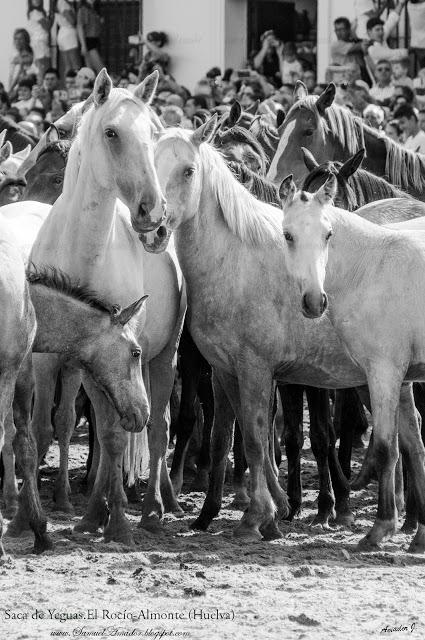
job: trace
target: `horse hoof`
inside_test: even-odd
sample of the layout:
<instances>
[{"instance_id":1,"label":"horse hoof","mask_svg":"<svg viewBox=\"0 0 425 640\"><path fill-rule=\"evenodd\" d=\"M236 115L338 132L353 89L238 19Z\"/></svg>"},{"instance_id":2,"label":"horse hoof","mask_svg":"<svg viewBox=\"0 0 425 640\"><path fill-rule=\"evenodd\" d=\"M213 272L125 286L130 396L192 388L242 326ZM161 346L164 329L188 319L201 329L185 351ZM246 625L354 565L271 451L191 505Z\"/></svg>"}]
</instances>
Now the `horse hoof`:
<instances>
[{"instance_id":1,"label":"horse hoof","mask_svg":"<svg viewBox=\"0 0 425 640\"><path fill-rule=\"evenodd\" d=\"M91 533L95 534L100 532L101 527L101 523L84 518L80 522L75 525L73 530L78 533Z\"/></svg>"},{"instance_id":2,"label":"horse hoof","mask_svg":"<svg viewBox=\"0 0 425 640\"><path fill-rule=\"evenodd\" d=\"M262 535L264 540L267 541L283 538L283 534L279 529L275 521L273 521L259 528L260 532Z\"/></svg>"},{"instance_id":3,"label":"horse hoof","mask_svg":"<svg viewBox=\"0 0 425 640\"><path fill-rule=\"evenodd\" d=\"M413 534L416 532L418 524L417 521L411 521L406 519L400 530L402 533L409 534Z\"/></svg>"},{"instance_id":4,"label":"horse hoof","mask_svg":"<svg viewBox=\"0 0 425 640\"><path fill-rule=\"evenodd\" d=\"M18 502L11 502L13 503L6 504L5 508L3 512L3 515L5 518L10 520L13 519L17 512L19 507Z\"/></svg>"},{"instance_id":5,"label":"horse hoof","mask_svg":"<svg viewBox=\"0 0 425 640\"><path fill-rule=\"evenodd\" d=\"M75 511L75 510L71 502L67 501L60 501L62 502L57 501L59 502L54 502L53 507L52 507L54 511L59 512L65 513L69 515L74 515Z\"/></svg>"},{"instance_id":6,"label":"horse hoof","mask_svg":"<svg viewBox=\"0 0 425 640\"><path fill-rule=\"evenodd\" d=\"M376 551L380 550L380 546L376 543L370 541L370 539L366 536L360 540L356 548L357 551L362 552L369 552Z\"/></svg>"},{"instance_id":7,"label":"horse hoof","mask_svg":"<svg viewBox=\"0 0 425 640\"><path fill-rule=\"evenodd\" d=\"M354 515L351 511L347 513L338 513L335 519L335 524L338 525L348 528L352 528L355 522Z\"/></svg>"},{"instance_id":8,"label":"horse hoof","mask_svg":"<svg viewBox=\"0 0 425 640\"><path fill-rule=\"evenodd\" d=\"M418 554L423 554L425 551L425 543L417 541L416 542L414 538L409 546L408 551L409 553Z\"/></svg>"},{"instance_id":9,"label":"horse hoof","mask_svg":"<svg viewBox=\"0 0 425 640\"><path fill-rule=\"evenodd\" d=\"M141 528L153 533L159 533L163 531L163 526L161 521L157 515L143 516L138 524L138 528Z\"/></svg>"},{"instance_id":10,"label":"horse hoof","mask_svg":"<svg viewBox=\"0 0 425 640\"><path fill-rule=\"evenodd\" d=\"M104 542L107 543L112 542L123 545L129 547L134 548L136 547L134 539L132 533L129 531L124 531L113 529L109 530L105 529L104 534Z\"/></svg>"},{"instance_id":11,"label":"horse hoof","mask_svg":"<svg viewBox=\"0 0 425 640\"><path fill-rule=\"evenodd\" d=\"M198 517L194 522L189 525L189 528L192 530L207 531L208 528L210 523L210 520L206 521L208 520Z\"/></svg>"},{"instance_id":12,"label":"horse hoof","mask_svg":"<svg viewBox=\"0 0 425 640\"><path fill-rule=\"evenodd\" d=\"M233 532L233 536L239 540L246 543L252 542L256 542L261 541L263 537L258 528L248 528L245 526L238 526Z\"/></svg>"},{"instance_id":13,"label":"horse hoof","mask_svg":"<svg viewBox=\"0 0 425 640\"><path fill-rule=\"evenodd\" d=\"M37 539L36 538L34 542L33 553L39 555L44 552L53 549L54 546L52 540L47 534Z\"/></svg>"}]
</instances>

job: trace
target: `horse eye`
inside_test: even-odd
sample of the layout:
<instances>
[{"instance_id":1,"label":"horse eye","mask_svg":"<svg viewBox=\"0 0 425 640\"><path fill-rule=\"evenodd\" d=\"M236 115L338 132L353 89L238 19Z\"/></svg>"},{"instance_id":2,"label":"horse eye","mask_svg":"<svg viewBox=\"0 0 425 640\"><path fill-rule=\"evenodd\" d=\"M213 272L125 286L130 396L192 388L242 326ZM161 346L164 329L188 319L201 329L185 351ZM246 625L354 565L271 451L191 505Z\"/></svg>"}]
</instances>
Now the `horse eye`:
<instances>
[{"instance_id":1,"label":"horse eye","mask_svg":"<svg viewBox=\"0 0 425 640\"><path fill-rule=\"evenodd\" d=\"M58 176L57 175L54 179L54 183L57 184L62 184L63 180L62 177Z\"/></svg>"},{"instance_id":2,"label":"horse eye","mask_svg":"<svg viewBox=\"0 0 425 640\"><path fill-rule=\"evenodd\" d=\"M292 235L288 232L286 230L283 235L288 243L292 243L294 239Z\"/></svg>"},{"instance_id":3,"label":"horse eye","mask_svg":"<svg viewBox=\"0 0 425 640\"><path fill-rule=\"evenodd\" d=\"M141 350L139 349L136 349L132 350L132 357L136 358L140 358L141 356Z\"/></svg>"},{"instance_id":4,"label":"horse eye","mask_svg":"<svg viewBox=\"0 0 425 640\"><path fill-rule=\"evenodd\" d=\"M305 136L309 136L313 135L314 131L313 129L309 129L305 131Z\"/></svg>"},{"instance_id":5,"label":"horse eye","mask_svg":"<svg viewBox=\"0 0 425 640\"><path fill-rule=\"evenodd\" d=\"M330 230L326 236L326 241L328 241L333 234L332 230L331 232Z\"/></svg>"},{"instance_id":6,"label":"horse eye","mask_svg":"<svg viewBox=\"0 0 425 640\"><path fill-rule=\"evenodd\" d=\"M189 167L184 170L183 174L185 178L190 178L194 173L194 169L193 167Z\"/></svg>"},{"instance_id":7,"label":"horse eye","mask_svg":"<svg viewBox=\"0 0 425 640\"><path fill-rule=\"evenodd\" d=\"M105 132L105 136L110 139L112 139L118 137L116 131L115 131L112 129L106 129Z\"/></svg>"},{"instance_id":8,"label":"horse eye","mask_svg":"<svg viewBox=\"0 0 425 640\"><path fill-rule=\"evenodd\" d=\"M58 133L60 139L65 139L67 137L67 133L64 129L60 128L57 129Z\"/></svg>"}]
</instances>

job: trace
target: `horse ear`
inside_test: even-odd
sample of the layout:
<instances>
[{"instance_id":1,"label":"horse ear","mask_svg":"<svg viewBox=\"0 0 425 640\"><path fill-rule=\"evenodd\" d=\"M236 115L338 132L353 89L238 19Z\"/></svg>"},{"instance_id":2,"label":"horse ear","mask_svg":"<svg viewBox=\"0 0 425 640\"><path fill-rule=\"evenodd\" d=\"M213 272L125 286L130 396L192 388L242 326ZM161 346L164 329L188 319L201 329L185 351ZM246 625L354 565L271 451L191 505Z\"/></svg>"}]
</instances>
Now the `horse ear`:
<instances>
[{"instance_id":1,"label":"horse ear","mask_svg":"<svg viewBox=\"0 0 425 640\"><path fill-rule=\"evenodd\" d=\"M58 141L60 138L58 130L54 124L52 123L49 127L46 132L46 139L45 137L46 144L49 144Z\"/></svg>"},{"instance_id":2,"label":"horse ear","mask_svg":"<svg viewBox=\"0 0 425 640\"><path fill-rule=\"evenodd\" d=\"M307 149L303 147L300 148L302 152L305 165L308 170L311 171L319 166L318 162L316 160L311 152Z\"/></svg>"},{"instance_id":3,"label":"horse ear","mask_svg":"<svg viewBox=\"0 0 425 640\"><path fill-rule=\"evenodd\" d=\"M20 151L15 153L14 156L16 158L23 161L27 159L29 156L31 152L31 146L29 143L24 149Z\"/></svg>"},{"instance_id":4,"label":"horse ear","mask_svg":"<svg viewBox=\"0 0 425 640\"><path fill-rule=\"evenodd\" d=\"M102 69L97 76L94 85L93 94L93 100L96 107L97 107L104 103L108 98L113 85L112 86L112 81L105 68Z\"/></svg>"},{"instance_id":5,"label":"horse ear","mask_svg":"<svg viewBox=\"0 0 425 640\"><path fill-rule=\"evenodd\" d=\"M300 100L301 100L308 96L308 90L306 86L301 80L297 80L295 84L294 93L293 92L294 102Z\"/></svg>"},{"instance_id":6,"label":"horse ear","mask_svg":"<svg viewBox=\"0 0 425 640\"><path fill-rule=\"evenodd\" d=\"M279 197L283 205L289 205L293 201L296 191L296 186L293 180L293 176L294 175L290 174L283 180L279 188Z\"/></svg>"},{"instance_id":7,"label":"horse ear","mask_svg":"<svg viewBox=\"0 0 425 640\"><path fill-rule=\"evenodd\" d=\"M145 295L124 309L120 310L119 314L115 317L115 321L120 323L123 326L127 324L133 317L138 315L142 309L146 300L150 296Z\"/></svg>"},{"instance_id":8,"label":"horse ear","mask_svg":"<svg viewBox=\"0 0 425 640\"><path fill-rule=\"evenodd\" d=\"M3 146L7 132L7 128L6 128L2 130L0 134L0 149Z\"/></svg>"},{"instance_id":9,"label":"horse ear","mask_svg":"<svg viewBox=\"0 0 425 640\"><path fill-rule=\"evenodd\" d=\"M13 152L13 148L11 143L10 141L6 141L0 150L0 162L4 162L5 161L11 156Z\"/></svg>"},{"instance_id":10,"label":"horse ear","mask_svg":"<svg viewBox=\"0 0 425 640\"><path fill-rule=\"evenodd\" d=\"M247 113L249 113L252 115L256 115L257 113L260 102L261 101L257 99L253 104L245 109L246 114Z\"/></svg>"},{"instance_id":11,"label":"horse ear","mask_svg":"<svg viewBox=\"0 0 425 640\"><path fill-rule=\"evenodd\" d=\"M336 86L332 81L327 87L320 95L316 102L316 106L320 114L323 114L327 108L331 106L334 100L336 91Z\"/></svg>"},{"instance_id":12,"label":"horse ear","mask_svg":"<svg viewBox=\"0 0 425 640\"><path fill-rule=\"evenodd\" d=\"M159 77L159 73L157 69L150 74L138 85L134 91L134 95L146 104L150 104L154 97L157 88Z\"/></svg>"},{"instance_id":13,"label":"horse ear","mask_svg":"<svg viewBox=\"0 0 425 640\"><path fill-rule=\"evenodd\" d=\"M338 172L340 176L344 178L348 178L356 172L359 167L360 167L365 156L366 151L365 148L361 148L358 152L346 161L342 166Z\"/></svg>"},{"instance_id":14,"label":"horse ear","mask_svg":"<svg viewBox=\"0 0 425 640\"><path fill-rule=\"evenodd\" d=\"M204 123L195 130L192 135L192 142L195 146L199 146L202 142L209 142L214 136L217 124L217 114L215 114Z\"/></svg>"},{"instance_id":15,"label":"horse ear","mask_svg":"<svg viewBox=\"0 0 425 640\"><path fill-rule=\"evenodd\" d=\"M227 122L228 127L230 128L237 124L237 123L240 119L242 114L242 108L239 102L237 101L236 101L232 104Z\"/></svg>"},{"instance_id":16,"label":"horse ear","mask_svg":"<svg viewBox=\"0 0 425 640\"><path fill-rule=\"evenodd\" d=\"M283 123L286 117L286 114L284 110L283 109L279 109L277 112L276 117L276 127L279 131L279 129Z\"/></svg>"},{"instance_id":17,"label":"horse ear","mask_svg":"<svg viewBox=\"0 0 425 640\"><path fill-rule=\"evenodd\" d=\"M334 199L337 191L337 180L336 176L332 174L328 179L325 184L320 187L318 191L314 195L314 199L318 201L320 204L325 205Z\"/></svg>"}]
</instances>

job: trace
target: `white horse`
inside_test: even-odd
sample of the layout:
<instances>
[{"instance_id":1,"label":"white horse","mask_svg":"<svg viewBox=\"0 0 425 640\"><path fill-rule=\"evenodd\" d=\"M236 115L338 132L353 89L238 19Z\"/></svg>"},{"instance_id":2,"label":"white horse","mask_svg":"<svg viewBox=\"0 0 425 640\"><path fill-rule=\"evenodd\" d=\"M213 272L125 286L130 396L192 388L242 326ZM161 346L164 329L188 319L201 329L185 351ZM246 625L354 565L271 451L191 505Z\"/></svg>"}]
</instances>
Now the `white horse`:
<instances>
[{"instance_id":1,"label":"white horse","mask_svg":"<svg viewBox=\"0 0 425 640\"><path fill-rule=\"evenodd\" d=\"M115 300L123 306L147 293L149 298L138 336L144 353L144 375L151 402L151 425L149 429L150 467L149 488L144 500L142 521L145 526L155 526L163 515L163 497L168 509L179 510L165 463L168 421L168 402L173 384L176 352L185 306L181 277L172 252L159 256L145 253L137 234L155 228L164 217L165 204L153 164L153 146L156 127L151 120L149 105L157 85L157 74L151 74L134 92L115 88L104 69L96 79L91 105L82 117L78 133L70 151L65 176L63 193L55 203L33 246L31 260L37 266L52 265L97 291L105 298ZM109 521L104 532L106 538L132 543L132 536L122 508L126 501L122 486L122 459L127 437L117 422L114 411L93 383L85 376L84 385L95 408L97 432L100 445L100 462L87 513L77 528L86 531L96 531L107 519L105 496L109 482ZM37 433L41 456L50 442L52 431L50 418L55 382L61 360L41 355L36 362L36 399L33 422ZM75 372L62 380L67 399L62 400L56 416L59 442L64 461L74 423L73 400L80 384L80 375ZM55 498L62 509L70 509L67 467L62 463Z\"/></svg>"},{"instance_id":2,"label":"white horse","mask_svg":"<svg viewBox=\"0 0 425 640\"><path fill-rule=\"evenodd\" d=\"M420 219L392 225L392 229L377 226L333 206L332 202L336 189L336 178L332 178L314 194L297 192L290 176L290 189L286 184L285 193L283 230L285 241L284 255L287 267L299 290L299 308L306 318L320 318L328 308L327 315L353 362L364 371L370 391L374 428L374 449L379 481L378 517L367 539L373 544L395 531L396 513L394 498L394 471L398 453L397 435L400 392L404 381L425 381L425 286L423 276L425 268L425 234ZM414 448L407 447L405 435L400 428L400 444L406 451L406 460L412 475L418 512L419 527L411 548L415 550L425 550L425 497L424 448L418 436ZM417 424L411 423L410 430L417 436Z\"/></svg>"}]
</instances>

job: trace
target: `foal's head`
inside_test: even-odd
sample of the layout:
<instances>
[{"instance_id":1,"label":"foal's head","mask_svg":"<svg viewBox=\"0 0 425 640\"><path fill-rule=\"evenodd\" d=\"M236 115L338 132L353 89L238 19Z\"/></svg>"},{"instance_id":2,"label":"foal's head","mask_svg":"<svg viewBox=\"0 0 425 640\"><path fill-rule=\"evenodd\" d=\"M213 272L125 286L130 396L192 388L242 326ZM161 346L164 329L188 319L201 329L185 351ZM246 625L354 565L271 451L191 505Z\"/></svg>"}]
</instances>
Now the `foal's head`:
<instances>
[{"instance_id":1,"label":"foal's head","mask_svg":"<svg viewBox=\"0 0 425 640\"><path fill-rule=\"evenodd\" d=\"M283 233L285 241L285 257L288 270L299 287L302 299L301 306L303 315L308 318L318 318L325 312L328 303L324 285L328 255L328 244L332 234L332 226L328 215L329 207L336 192L336 179L334 175L313 194L302 191L297 192L291 175L283 181L280 190L284 214Z\"/></svg>"},{"instance_id":2,"label":"foal's head","mask_svg":"<svg viewBox=\"0 0 425 640\"><path fill-rule=\"evenodd\" d=\"M82 117L77 142L81 158L81 167L90 170L99 188L113 194L125 203L130 210L132 227L139 233L152 230L159 226L165 215L165 201L159 184L154 165L154 140L157 134L157 123L152 120L149 106L157 86L158 73L154 72L138 85L133 94L125 89L114 89L106 70L102 70L96 79L92 96L93 104Z\"/></svg>"}]
</instances>

